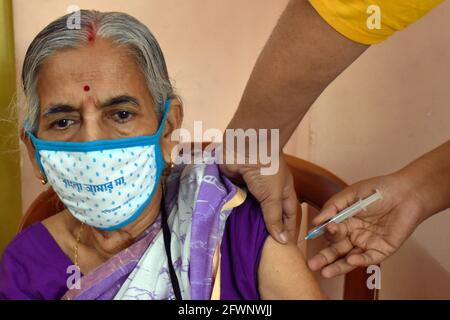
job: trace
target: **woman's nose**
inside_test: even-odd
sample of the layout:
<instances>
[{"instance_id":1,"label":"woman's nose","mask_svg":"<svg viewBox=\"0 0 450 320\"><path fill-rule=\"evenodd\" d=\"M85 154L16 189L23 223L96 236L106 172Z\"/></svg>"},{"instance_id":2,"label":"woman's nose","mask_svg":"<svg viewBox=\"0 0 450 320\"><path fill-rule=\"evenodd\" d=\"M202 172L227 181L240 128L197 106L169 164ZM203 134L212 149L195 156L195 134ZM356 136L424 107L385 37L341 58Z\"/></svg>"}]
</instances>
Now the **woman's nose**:
<instances>
[{"instance_id":1,"label":"woman's nose","mask_svg":"<svg viewBox=\"0 0 450 320\"><path fill-rule=\"evenodd\" d=\"M84 120L81 126L77 136L77 140L81 142L100 140L104 140L108 138L106 136L97 123L92 123L88 120Z\"/></svg>"},{"instance_id":2,"label":"woman's nose","mask_svg":"<svg viewBox=\"0 0 450 320\"><path fill-rule=\"evenodd\" d=\"M92 97L88 97L84 102L82 106L81 114L82 120L77 139L79 141L85 141L106 140L109 138L109 134L110 130L103 125L102 121L103 119L101 110L96 105L95 101Z\"/></svg>"}]
</instances>

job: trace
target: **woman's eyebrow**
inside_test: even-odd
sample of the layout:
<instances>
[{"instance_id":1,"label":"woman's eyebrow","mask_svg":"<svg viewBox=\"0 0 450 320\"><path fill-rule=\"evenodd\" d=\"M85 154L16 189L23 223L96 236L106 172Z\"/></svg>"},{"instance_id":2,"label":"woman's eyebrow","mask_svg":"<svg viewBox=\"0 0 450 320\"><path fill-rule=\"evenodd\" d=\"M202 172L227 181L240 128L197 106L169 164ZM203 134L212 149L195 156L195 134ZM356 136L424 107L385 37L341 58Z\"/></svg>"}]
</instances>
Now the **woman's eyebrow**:
<instances>
[{"instance_id":1,"label":"woman's eyebrow","mask_svg":"<svg viewBox=\"0 0 450 320\"><path fill-rule=\"evenodd\" d=\"M121 95L109 99L104 103L100 106L103 107L109 107L122 104L129 103L134 105L138 107L139 105L139 103L137 99L133 97L126 95Z\"/></svg>"},{"instance_id":2,"label":"woman's eyebrow","mask_svg":"<svg viewBox=\"0 0 450 320\"><path fill-rule=\"evenodd\" d=\"M54 114L59 113L66 113L75 112L79 110L75 107L67 104L57 104L50 107L44 112L43 117L47 117Z\"/></svg>"},{"instance_id":3,"label":"woman's eyebrow","mask_svg":"<svg viewBox=\"0 0 450 320\"><path fill-rule=\"evenodd\" d=\"M129 103L139 107L139 103L137 99L133 97L126 95L121 95L109 99L102 103L101 107L110 107L122 104ZM66 104L55 104L50 107L44 112L43 117L47 117L59 113L64 113L77 112L80 110L72 105Z\"/></svg>"}]
</instances>

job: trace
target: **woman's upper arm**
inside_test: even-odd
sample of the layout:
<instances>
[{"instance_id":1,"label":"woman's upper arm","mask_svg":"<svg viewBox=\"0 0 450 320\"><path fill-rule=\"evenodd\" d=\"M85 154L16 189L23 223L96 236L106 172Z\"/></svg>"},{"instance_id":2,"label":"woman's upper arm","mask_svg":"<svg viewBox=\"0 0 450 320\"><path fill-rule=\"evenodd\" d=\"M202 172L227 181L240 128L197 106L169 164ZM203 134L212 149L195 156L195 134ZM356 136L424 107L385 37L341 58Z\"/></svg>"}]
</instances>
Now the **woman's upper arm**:
<instances>
[{"instance_id":1,"label":"woman's upper arm","mask_svg":"<svg viewBox=\"0 0 450 320\"><path fill-rule=\"evenodd\" d=\"M264 245L258 271L258 282L261 299L325 299L327 298L320 288L313 275L306 265L305 260L302 254L295 244L282 245L277 242L269 235Z\"/></svg>"}]
</instances>

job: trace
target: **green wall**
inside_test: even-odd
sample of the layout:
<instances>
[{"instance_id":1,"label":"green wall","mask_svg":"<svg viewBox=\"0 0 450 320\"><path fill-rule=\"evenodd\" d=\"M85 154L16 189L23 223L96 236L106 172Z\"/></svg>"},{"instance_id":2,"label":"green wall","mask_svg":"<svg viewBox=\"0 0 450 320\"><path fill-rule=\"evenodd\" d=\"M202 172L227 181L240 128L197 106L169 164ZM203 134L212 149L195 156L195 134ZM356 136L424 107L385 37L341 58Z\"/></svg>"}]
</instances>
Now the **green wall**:
<instances>
[{"instance_id":1,"label":"green wall","mask_svg":"<svg viewBox=\"0 0 450 320\"><path fill-rule=\"evenodd\" d=\"M21 190L20 157L18 139L17 116L17 112L11 111L13 98L15 97L16 86L15 69L14 42L12 12L12 0L0 0L0 252L2 252L6 245L16 233L21 216Z\"/></svg>"}]
</instances>

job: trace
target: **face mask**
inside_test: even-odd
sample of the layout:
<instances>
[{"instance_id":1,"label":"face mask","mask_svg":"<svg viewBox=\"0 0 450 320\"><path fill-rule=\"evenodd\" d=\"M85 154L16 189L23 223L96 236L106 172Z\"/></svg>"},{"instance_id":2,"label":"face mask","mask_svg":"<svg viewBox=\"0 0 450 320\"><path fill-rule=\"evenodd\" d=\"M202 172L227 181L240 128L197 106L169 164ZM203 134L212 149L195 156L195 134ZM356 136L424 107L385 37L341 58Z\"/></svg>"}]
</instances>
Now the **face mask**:
<instances>
[{"instance_id":1,"label":"face mask","mask_svg":"<svg viewBox=\"0 0 450 320\"><path fill-rule=\"evenodd\" d=\"M164 107L164 112L159 129L154 135L142 136L111 140L102 140L83 142L70 142L41 140L29 133L35 148L37 161L42 171L49 183L70 212L79 220L98 229L109 231L119 229L134 221L150 202L154 194L164 167L164 162L161 152L160 139L171 101L167 100Z\"/></svg>"}]
</instances>

